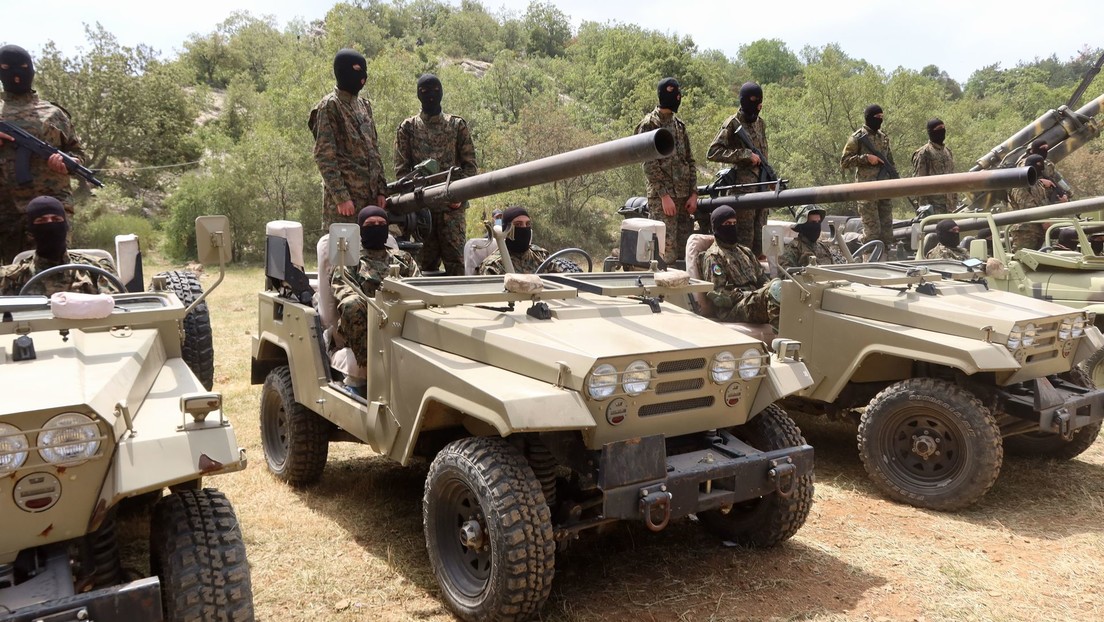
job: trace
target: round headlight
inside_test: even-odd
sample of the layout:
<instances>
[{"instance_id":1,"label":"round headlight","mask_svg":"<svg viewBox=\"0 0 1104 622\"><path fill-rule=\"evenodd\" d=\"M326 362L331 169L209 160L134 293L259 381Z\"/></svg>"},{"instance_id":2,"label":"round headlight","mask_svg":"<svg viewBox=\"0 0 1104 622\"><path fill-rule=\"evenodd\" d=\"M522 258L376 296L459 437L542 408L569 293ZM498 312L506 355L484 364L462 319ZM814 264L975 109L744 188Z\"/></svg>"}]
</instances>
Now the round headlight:
<instances>
[{"instance_id":1,"label":"round headlight","mask_svg":"<svg viewBox=\"0 0 1104 622\"><path fill-rule=\"evenodd\" d=\"M711 376L713 381L719 384L731 380L735 373L736 369L736 360L734 355L728 351L722 351L714 356L711 363Z\"/></svg>"},{"instance_id":2,"label":"round headlight","mask_svg":"<svg viewBox=\"0 0 1104 622\"><path fill-rule=\"evenodd\" d=\"M1015 350L1020 347L1023 334L1023 330L1019 325L1015 325L1011 330L1006 344L1010 350Z\"/></svg>"},{"instance_id":3,"label":"round headlight","mask_svg":"<svg viewBox=\"0 0 1104 622\"><path fill-rule=\"evenodd\" d=\"M1057 335L1059 340L1068 340L1072 335L1074 324L1074 320L1071 318L1065 318L1060 323Z\"/></svg>"},{"instance_id":4,"label":"round headlight","mask_svg":"<svg viewBox=\"0 0 1104 622\"><path fill-rule=\"evenodd\" d=\"M635 396L639 395L647 390L651 379L651 367L645 360L635 360L629 364L622 378L622 386L624 390L628 395Z\"/></svg>"},{"instance_id":5,"label":"round headlight","mask_svg":"<svg viewBox=\"0 0 1104 622\"><path fill-rule=\"evenodd\" d=\"M1024 328L1022 338L1022 344L1026 347L1031 346L1034 344L1037 334L1036 324L1028 323Z\"/></svg>"},{"instance_id":6,"label":"round headlight","mask_svg":"<svg viewBox=\"0 0 1104 622\"><path fill-rule=\"evenodd\" d=\"M1077 317L1073 319L1072 324L1071 337L1079 337L1083 335L1086 328L1088 324L1083 317Z\"/></svg>"},{"instance_id":7,"label":"round headlight","mask_svg":"<svg viewBox=\"0 0 1104 622\"><path fill-rule=\"evenodd\" d=\"M99 448L99 432L95 423L88 417L79 413L65 413L54 417L47 422L39 436L40 454L44 460L52 464L63 464L70 465L83 462L94 456Z\"/></svg>"},{"instance_id":8,"label":"round headlight","mask_svg":"<svg viewBox=\"0 0 1104 622\"><path fill-rule=\"evenodd\" d=\"M616 389L617 381L617 370L610 364L601 364L592 371L587 383L587 390L590 396L595 399L603 399L612 395Z\"/></svg>"},{"instance_id":9,"label":"round headlight","mask_svg":"<svg viewBox=\"0 0 1104 622\"><path fill-rule=\"evenodd\" d=\"M17 428L9 424L0 424L0 474L11 472L22 466L26 459L29 445L26 436Z\"/></svg>"},{"instance_id":10,"label":"round headlight","mask_svg":"<svg viewBox=\"0 0 1104 622\"><path fill-rule=\"evenodd\" d=\"M756 349L748 349L741 354L741 359L739 363L739 372L741 377L745 379L750 379L760 375L762 367L762 353Z\"/></svg>"}]
</instances>

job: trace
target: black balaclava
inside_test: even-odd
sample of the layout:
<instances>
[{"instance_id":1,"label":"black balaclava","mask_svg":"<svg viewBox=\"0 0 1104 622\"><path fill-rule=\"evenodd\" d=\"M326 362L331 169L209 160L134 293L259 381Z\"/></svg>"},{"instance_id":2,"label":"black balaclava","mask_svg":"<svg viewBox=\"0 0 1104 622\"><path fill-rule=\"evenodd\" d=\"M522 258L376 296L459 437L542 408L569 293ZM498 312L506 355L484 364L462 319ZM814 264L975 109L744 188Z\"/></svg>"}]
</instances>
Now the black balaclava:
<instances>
[{"instance_id":1,"label":"black balaclava","mask_svg":"<svg viewBox=\"0 0 1104 622\"><path fill-rule=\"evenodd\" d=\"M953 219L940 220L936 227L936 232L939 242L944 246L948 248L954 248L958 246L960 242L960 234L956 229L959 227Z\"/></svg>"},{"instance_id":2,"label":"black balaclava","mask_svg":"<svg viewBox=\"0 0 1104 622\"><path fill-rule=\"evenodd\" d=\"M747 82L741 86L739 93L740 106L744 116L745 121L750 123L756 121L759 115L759 107L763 100L763 92L761 86L753 82Z\"/></svg>"},{"instance_id":3,"label":"black balaclava","mask_svg":"<svg viewBox=\"0 0 1104 622\"><path fill-rule=\"evenodd\" d=\"M883 109L877 104L871 104L864 109L864 119L865 125L875 132L879 130L884 120L875 116L875 115L883 113Z\"/></svg>"},{"instance_id":4,"label":"black balaclava","mask_svg":"<svg viewBox=\"0 0 1104 622\"><path fill-rule=\"evenodd\" d=\"M944 124L939 118L933 118L927 122L927 131L929 139L932 143L941 145L944 144L946 134L946 129Z\"/></svg>"},{"instance_id":5,"label":"black balaclava","mask_svg":"<svg viewBox=\"0 0 1104 622\"><path fill-rule=\"evenodd\" d=\"M712 228L716 240L723 244L730 245L735 244L738 240L738 225L734 224L730 225L721 224L727 220L736 217L735 210L728 206L722 206L713 210L711 217Z\"/></svg>"},{"instance_id":6,"label":"black balaclava","mask_svg":"<svg viewBox=\"0 0 1104 622\"><path fill-rule=\"evenodd\" d=\"M1077 231L1073 228L1064 228L1060 230L1058 237L1058 244L1067 249L1072 250L1077 250L1079 246L1079 241Z\"/></svg>"},{"instance_id":7,"label":"black balaclava","mask_svg":"<svg viewBox=\"0 0 1104 622\"><path fill-rule=\"evenodd\" d=\"M417 96L421 103L423 112L429 116L433 116L441 114L442 110L441 103L443 95L443 88L439 79L434 74L424 74L417 79Z\"/></svg>"},{"instance_id":8,"label":"black balaclava","mask_svg":"<svg viewBox=\"0 0 1104 622\"><path fill-rule=\"evenodd\" d=\"M677 80L672 77L662 79L658 84L657 90L659 103L659 108L669 109L673 112L677 112L680 105L681 97L680 86ZM668 87L673 87L672 91L668 92Z\"/></svg>"},{"instance_id":9,"label":"black balaclava","mask_svg":"<svg viewBox=\"0 0 1104 622\"><path fill-rule=\"evenodd\" d=\"M25 213L27 226L36 243L36 253L42 257L55 260L61 259L67 251L66 239L69 228L68 220L63 205L58 199L48 196L39 196L29 202ZM65 221L38 224L34 224L35 219L48 215L54 215L61 216Z\"/></svg>"},{"instance_id":10,"label":"black balaclava","mask_svg":"<svg viewBox=\"0 0 1104 622\"><path fill-rule=\"evenodd\" d=\"M367 78L366 58L354 49L342 49L334 57L334 73L339 89L355 95L359 93ZM354 69L354 65L359 65L361 69Z\"/></svg>"},{"instance_id":11,"label":"black balaclava","mask_svg":"<svg viewBox=\"0 0 1104 622\"><path fill-rule=\"evenodd\" d=\"M1094 255L1100 255L1104 250L1104 239L1094 236L1090 238L1090 246Z\"/></svg>"},{"instance_id":12,"label":"black balaclava","mask_svg":"<svg viewBox=\"0 0 1104 622\"><path fill-rule=\"evenodd\" d=\"M365 226L366 220L371 217L378 216L387 219L387 213L384 209L374 205L369 205L360 210L357 216L357 222L360 227L361 243L363 249L370 250L381 250L385 248L386 243L389 232L387 224Z\"/></svg>"},{"instance_id":13,"label":"black balaclava","mask_svg":"<svg viewBox=\"0 0 1104 622\"><path fill-rule=\"evenodd\" d=\"M526 228L515 228L510 232L513 220L520 216L524 216L529 217L527 210L519 206L513 206L508 208L503 212L502 219L502 228L504 232L509 232L505 241L507 248L511 255L521 255L527 252L530 248L532 236L532 227Z\"/></svg>"},{"instance_id":14,"label":"black balaclava","mask_svg":"<svg viewBox=\"0 0 1104 622\"><path fill-rule=\"evenodd\" d=\"M801 216L797 222L792 228L798 235L806 240L811 244L816 242L819 238L822 232L823 222L826 212L818 208L808 208ZM814 214L820 214L820 220L813 222L809 221L810 216Z\"/></svg>"},{"instance_id":15,"label":"black balaclava","mask_svg":"<svg viewBox=\"0 0 1104 622\"><path fill-rule=\"evenodd\" d=\"M1049 146L1046 140L1041 139L1037 139L1032 142L1028 151L1029 154L1037 154L1046 159L1049 150Z\"/></svg>"},{"instance_id":16,"label":"black balaclava","mask_svg":"<svg viewBox=\"0 0 1104 622\"><path fill-rule=\"evenodd\" d=\"M1038 173L1038 179L1036 183L1039 183L1043 178L1043 174L1045 167L1045 159L1042 155L1036 154L1030 154L1025 161L1025 166L1034 167Z\"/></svg>"},{"instance_id":17,"label":"black balaclava","mask_svg":"<svg viewBox=\"0 0 1104 622\"><path fill-rule=\"evenodd\" d=\"M29 93L32 89L34 74L33 62L28 52L19 46L15 45L6 45L0 48L0 64L7 64L9 69L0 69L0 82L2 82L4 91L15 94L22 94ZM19 83L14 80L18 77Z\"/></svg>"}]
</instances>

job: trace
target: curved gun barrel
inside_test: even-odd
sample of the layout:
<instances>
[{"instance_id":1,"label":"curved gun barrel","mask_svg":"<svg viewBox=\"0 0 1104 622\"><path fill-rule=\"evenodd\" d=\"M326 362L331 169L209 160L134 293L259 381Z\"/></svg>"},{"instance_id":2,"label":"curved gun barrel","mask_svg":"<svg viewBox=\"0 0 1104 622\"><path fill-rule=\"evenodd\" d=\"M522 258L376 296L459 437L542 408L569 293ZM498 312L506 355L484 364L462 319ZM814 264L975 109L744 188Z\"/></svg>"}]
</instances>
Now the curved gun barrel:
<instances>
[{"instance_id":1,"label":"curved gun barrel","mask_svg":"<svg viewBox=\"0 0 1104 622\"><path fill-rule=\"evenodd\" d=\"M674 138L667 129L659 129L647 133L619 139L524 163L458 180L436 184L388 198L388 208L395 213L407 213L430 205L459 202L615 168L625 165L667 157L674 152Z\"/></svg>"},{"instance_id":2,"label":"curved gun barrel","mask_svg":"<svg viewBox=\"0 0 1104 622\"><path fill-rule=\"evenodd\" d=\"M1099 125L1092 118L1099 114L1104 106L1104 94L1087 103L1076 111L1071 112L1065 105L1055 110L1049 110L1034 121L1023 128L979 159L971 171L985 170L999 167L1014 157L1019 157L1028 143L1036 139L1045 140L1050 148L1046 157L1056 163L1086 142L1096 137L1100 131ZM1068 139L1072 139L1074 144L1064 144Z\"/></svg>"},{"instance_id":3,"label":"curved gun barrel","mask_svg":"<svg viewBox=\"0 0 1104 622\"><path fill-rule=\"evenodd\" d=\"M854 200L877 200L916 195L923 195L974 190L994 190L1028 186L1034 183L1037 175L1036 170L1026 167L901 179L897 179L784 190L777 192L761 192L698 200L698 207L709 210L725 205L731 206L735 209L772 208L818 203L829 203Z\"/></svg>"}]
</instances>

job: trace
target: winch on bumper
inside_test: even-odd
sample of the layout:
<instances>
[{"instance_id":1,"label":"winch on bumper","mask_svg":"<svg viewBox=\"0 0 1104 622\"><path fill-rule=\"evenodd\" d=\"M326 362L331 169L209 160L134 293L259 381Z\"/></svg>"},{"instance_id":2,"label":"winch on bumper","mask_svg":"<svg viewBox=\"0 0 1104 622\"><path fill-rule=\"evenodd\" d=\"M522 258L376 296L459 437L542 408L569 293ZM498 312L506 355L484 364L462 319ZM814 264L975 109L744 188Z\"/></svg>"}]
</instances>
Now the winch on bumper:
<instances>
[{"instance_id":1,"label":"winch on bumper","mask_svg":"<svg viewBox=\"0 0 1104 622\"><path fill-rule=\"evenodd\" d=\"M1089 389L1056 377L1034 379L1029 383L1004 388L1000 393L1005 411L1015 417L1038 423L1038 431L1058 434L1068 439L1078 429L1104 420L1104 389Z\"/></svg>"},{"instance_id":2,"label":"winch on bumper","mask_svg":"<svg viewBox=\"0 0 1104 622\"><path fill-rule=\"evenodd\" d=\"M662 435L631 439L607 444L600 453L599 486L604 493L603 519L640 519L653 531L663 530L672 519L741 502L775 493L785 496L791 494L798 478L812 472L814 464L813 448L807 444L768 452L759 451L725 431L717 431L708 447L667 456L667 443Z\"/></svg>"}]
</instances>

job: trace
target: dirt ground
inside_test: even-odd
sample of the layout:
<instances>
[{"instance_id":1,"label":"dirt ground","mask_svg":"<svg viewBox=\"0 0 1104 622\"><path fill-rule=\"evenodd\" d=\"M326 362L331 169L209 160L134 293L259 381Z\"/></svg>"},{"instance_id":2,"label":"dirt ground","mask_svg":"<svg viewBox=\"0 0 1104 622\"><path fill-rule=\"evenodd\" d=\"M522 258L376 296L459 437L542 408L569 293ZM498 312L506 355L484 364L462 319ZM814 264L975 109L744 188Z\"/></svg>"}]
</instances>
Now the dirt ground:
<instances>
[{"instance_id":1,"label":"dirt ground","mask_svg":"<svg viewBox=\"0 0 1104 622\"><path fill-rule=\"evenodd\" d=\"M541 619L551 621L638 620L1104 620L1104 561L1104 440L1076 461L1058 463L1008 457L998 483L978 505L954 514L924 511L887 501L870 485L857 454L853 426L800 416L797 421L816 451L816 496L810 519L795 538L767 552L725 546L691 520L679 521L658 535L637 524L626 524L584 538L557 556L556 582ZM261 283L259 270L235 270L211 301L216 339L216 385L251 461L248 470L208 481L225 491L236 507L248 548L259 620L449 620L427 561L421 525L421 500L426 465L399 468L358 445L333 444L327 469L319 486L299 491L278 483L266 472L257 426L259 387L249 385L250 338L256 329L254 293Z\"/></svg>"}]
</instances>

